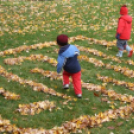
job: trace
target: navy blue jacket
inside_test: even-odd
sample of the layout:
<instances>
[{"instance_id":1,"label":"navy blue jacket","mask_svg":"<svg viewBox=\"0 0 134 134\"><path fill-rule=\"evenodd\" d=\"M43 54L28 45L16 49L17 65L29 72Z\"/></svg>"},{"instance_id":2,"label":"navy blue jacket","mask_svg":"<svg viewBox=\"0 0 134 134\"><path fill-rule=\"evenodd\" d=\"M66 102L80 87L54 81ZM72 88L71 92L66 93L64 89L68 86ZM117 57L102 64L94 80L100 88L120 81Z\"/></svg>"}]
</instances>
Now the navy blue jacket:
<instances>
[{"instance_id":1,"label":"navy blue jacket","mask_svg":"<svg viewBox=\"0 0 134 134\"><path fill-rule=\"evenodd\" d=\"M66 45L62 47L61 48L59 51L59 53L57 61L58 61L57 68L57 72L60 73L60 72L62 69L62 68L66 71L70 73L76 73L80 71L81 69L80 65L77 59L78 54L79 56L79 51L76 46L72 45Z\"/></svg>"}]
</instances>

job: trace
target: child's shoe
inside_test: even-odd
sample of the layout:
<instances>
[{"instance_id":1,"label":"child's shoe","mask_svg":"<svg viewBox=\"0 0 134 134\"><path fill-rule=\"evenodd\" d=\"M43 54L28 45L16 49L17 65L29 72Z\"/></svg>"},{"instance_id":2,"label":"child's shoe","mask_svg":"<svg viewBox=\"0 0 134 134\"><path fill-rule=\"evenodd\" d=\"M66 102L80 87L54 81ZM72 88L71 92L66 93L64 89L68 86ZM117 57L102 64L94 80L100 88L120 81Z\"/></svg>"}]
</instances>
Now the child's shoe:
<instances>
[{"instance_id":1,"label":"child's shoe","mask_svg":"<svg viewBox=\"0 0 134 134\"><path fill-rule=\"evenodd\" d=\"M133 50L129 51L128 57L132 57L133 53Z\"/></svg>"},{"instance_id":2,"label":"child's shoe","mask_svg":"<svg viewBox=\"0 0 134 134\"><path fill-rule=\"evenodd\" d=\"M119 52L115 55L118 57L122 57L122 56Z\"/></svg>"},{"instance_id":3,"label":"child's shoe","mask_svg":"<svg viewBox=\"0 0 134 134\"><path fill-rule=\"evenodd\" d=\"M69 84L65 84L64 86L63 84L63 89L69 89Z\"/></svg>"},{"instance_id":4,"label":"child's shoe","mask_svg":"<svg viewBox=\"0 0 134 134\"><path fill-rule=\"evenodd\" d=\"M77 97L80 98L82 97L82 94L77 94Z\"/></svg>"}]
</instances>

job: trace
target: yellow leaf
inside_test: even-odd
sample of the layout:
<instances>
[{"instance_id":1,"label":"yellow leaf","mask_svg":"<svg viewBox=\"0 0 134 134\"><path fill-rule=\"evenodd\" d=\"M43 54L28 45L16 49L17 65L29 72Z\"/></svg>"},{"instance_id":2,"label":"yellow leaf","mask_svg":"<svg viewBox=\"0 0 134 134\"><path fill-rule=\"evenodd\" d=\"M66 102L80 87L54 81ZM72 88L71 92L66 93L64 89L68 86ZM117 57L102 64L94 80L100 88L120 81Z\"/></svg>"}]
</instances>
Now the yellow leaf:
<instances>
[{"instance_id":1,"label":"yellow leaf","mask_svg":"<svg viewBox=\"0 0 134 134\"><path fill-rule=\"evenodd\" d=\"M74 101L77 101L77 98L74 98Z\"/></svg>"},{"instance_id":2,"label":"yellow leaf","mask_svg":"<svg viewBox=\"0 0 134 134\"><path fill-rule=\"evenodd\" d=\"M88 133L89 134L91 134L89 130Z\"/></svg>"},{"instance_id":3,"label":"yellow leaf","mask_svg":"<svg viewBox=\"0 0 134 134\"><path fill-rule=\"evenodd\" d=\"M115 109L114 105L109 106L113 109Z\"/></svg>"}]
</instances>

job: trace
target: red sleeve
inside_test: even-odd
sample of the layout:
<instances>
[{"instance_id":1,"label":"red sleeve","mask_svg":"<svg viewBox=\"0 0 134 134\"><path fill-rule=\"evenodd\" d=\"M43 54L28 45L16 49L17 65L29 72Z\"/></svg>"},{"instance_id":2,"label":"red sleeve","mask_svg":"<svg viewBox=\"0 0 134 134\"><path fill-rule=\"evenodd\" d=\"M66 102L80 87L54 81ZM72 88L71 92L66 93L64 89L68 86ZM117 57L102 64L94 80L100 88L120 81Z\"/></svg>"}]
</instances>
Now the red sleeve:
<instances>
[{"instance_id":1,"label":"red sleeve","mask_svg":"<svg viewBox=\"0 0 134 134\"><path fill-rule=\"evenodd\" d=\"M124 29L125 25L125 20L121 19L119 19L117 31L118 34L121 34Z\"/></svg>"}]
</instances>

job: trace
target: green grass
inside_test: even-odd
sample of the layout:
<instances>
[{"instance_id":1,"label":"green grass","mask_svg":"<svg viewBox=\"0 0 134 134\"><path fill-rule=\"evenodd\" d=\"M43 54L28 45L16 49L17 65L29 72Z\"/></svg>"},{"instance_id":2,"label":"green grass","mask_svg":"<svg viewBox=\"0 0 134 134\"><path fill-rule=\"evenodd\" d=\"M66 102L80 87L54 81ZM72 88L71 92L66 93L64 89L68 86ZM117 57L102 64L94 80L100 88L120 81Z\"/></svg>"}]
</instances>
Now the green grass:
<instances>
[{"instance_id":1,"label":"green grass","mask_svg":"<svg viewBox=\"0 0 134 134\"><path fill-rule=\"evenodd\" d=\"M1 51L6 49L13 48L23 45L30 45L40 43L47 41L53 41L56 39L57 35L63 33L68 35L69 37L74 36L81 35L102 40L103 39L109 41L115 40L115 34L119 13L120 6L124 4L128 5L130 15L134 17L134 6L132 0L115 0L103 0L99 1L87 0L72 0L68 1L67 0L63 1L51 1L33 2L21 1L17 2L15 1L11 2L7 1L6 2L2 1L0 3L0 45ZM40 92L36 92L32 90L30 86L23 86L16 82L8 81L5 77L0 76L0 86L7 90L21 95L21 99L17 101L5 100L3 96L0 96L0 113L4 119L8 119L19 127L27 127L38 128L42 127L48 129L50 129L55 126L59 126L66 121L68 121L78 117L82 115L94 115L100 112L103 112L111 108L107 102L101 102L101 97L95 97L93 93L83 89L83 98L78 100L75 102L69 102L68 105L62 105L63 99L58 97L53 96ZM47 63L40 62L34 61L25 61L20 65L9 66L4 64L3 60L7 58L22 56L28 56L32 54L40 54L47 55L54 58L57 58L57 54L53 51L58 46L53 46L48 48L44 48L41 50L31 50L27 53L28 52L22 52L14 56L12 55L0 57L0 64L8 70L8 71L26 79L30 79L35 81L46 85L51 88L55 89L58 92L64 93L73 97L75 97L72 85L68 91L62 91L62 81L55 80L51 81L49 78L45 78L39 74L34 74L30 73L30 70L36 67L46 70L56 71L56 68ZM134 130L134 114L132 114L128 121L121 119L102 124L102 126L100 127L89 129L87 128L82 131L83 134L88 134L88 130L93 134L110 134L111 131L115 134L130 134L129 130L133 128ZM97 67L90 63L84 61L80 61L82 68L87 70L82 73L82 80L86 82L97 84L102 84L102 82L97 79L96 74L100 73L102 75L111 76L119 80L123 80L129 82L133 82L134 78L128 78L123 75L112 70L106 70L105 68ZM23 116L15 112L19 104L25 104L44 100L56 101L56 106L62 108L59 110L43 111L39 114L32 116ZM106 50L106 47L102 46L98 44L91 44L87 40L83 41L76 41L73 43L79 45L96 49L101 51L109 55L116 55L117 51L118 51L116 47ZM129 94L134 96L134 92L130 91L130 90L120 86L115 86L111 84L107 84L107 89L112 89L119 93L124 94ZM110 59L109 61L100 57L94 56L85 52L80 52L90 57L94 57L101 60L105 63L111 63ZM114 62L112 62L114 65L118 65L125 66L133 70L133 66L122 63L121 64ZM133 44L134 37L133 35L128 43ZM123 60L128 60L126 52L124 53ZM114 101L117 103L117 108L123 105L118 101ZM114 131L107 128L108 126L113 126L115 127ZM120 122L124 123L120 126L116 125ZM132 29L132 36L134 32L134 24ZM134 56L130 59L134 60ZM96 107L96 110L92 109L92 108Z\"/></svg>"}]
</instances>

